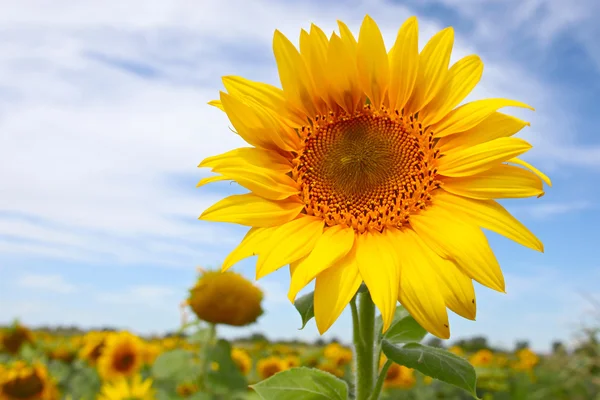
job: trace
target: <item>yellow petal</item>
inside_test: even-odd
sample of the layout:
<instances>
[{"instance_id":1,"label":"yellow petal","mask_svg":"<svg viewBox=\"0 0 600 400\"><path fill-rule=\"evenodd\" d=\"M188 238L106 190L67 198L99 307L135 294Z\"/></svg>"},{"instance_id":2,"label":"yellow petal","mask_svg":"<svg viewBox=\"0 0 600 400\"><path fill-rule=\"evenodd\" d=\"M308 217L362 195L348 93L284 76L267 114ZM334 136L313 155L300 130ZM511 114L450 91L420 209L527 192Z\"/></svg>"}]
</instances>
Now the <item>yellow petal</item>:
<instances>
[{"instance_id":1,"label":"yellow petal","mask_svg":"<svg viewBox=\"0 0 600 400\"><path fill-rule=\"evenodd\" d=\"M314 94L313 84L303 59L298 51L290 41L280 32L276 29L273 40L273 49L279 73L281 83L285 96L292 104L305 112L308 116L312 117L317 113L313 102Z\"/></svg>"},{"instance_id":2,"label":"yellow petal","mask_svg":"<svg viewBox=\"0 0 600 400\"><path fill-rule=\"evenodd\" d=\"M437 271L441 281L440 286L441 292L449 309L466 319L475 320L476 316L476 296L471 277L469 277L451 260L444 259L433 253L435 260L433 263Z\"/></svg>"},{"instance_id":3,"label":"yellow petal","mask_svg":"<svg viewBox=\"0 0 600 400\"><path fill-rule=\"evenodd\" d=\"M356 58L357 51L358 43L351 31L348 27L343 21L337 21L340 32L340 37L342 42L346 47L350 53L354 61Z\"/></svg>"},{"instance_id":4,"label":"yellow petal","mask_svg":"<svg viewBox=\"0 0 600 400\"><path fill-rule=\"evenodd\" d=\"M437 122L445 116L464 99L474 88L480 80L483 72L483 64L480 58L474 54L463 58L454 64L450 69L448 73L448 79L446 84L435 98L423 109L423 125L429 125Z\"/></svg>"},{"instance_id":5,"label":"yellow petal","mask_svg":"<svg viewBox=\"0 0 600 400\"><path fill-rule=\"evenodd\" d=\"M443 180L443 188L447 191L453 194L480 200L499 198L520 198L538 196L544 195L542 180L534 174L524 169L517 167L504 164L501 164L479 174L472 176L460 178L448 178Z\"/></svg>"},{"instance_id":6,"label":"yellow petal","mask_svg":"<svg viewBox=\"0 0 600 400\"><path fill-rule=\"evenodd\" d=\"M315 102L318 106L320 114L325 114L327 111L327 106L331 107L332 105L328 103L329 98L327 77L326 73L328 40L323 31L312 23L310 34L303 30L301 31L300 42L300 52L304 60L314 84L315 92Z\"/></svg>"},{"instance_id":7,"label":"yellow petal","mask_svg":"<svg viewBox=\"0 0 600 400\"><path fill-rule=\"evenodd\" d=\"M299 189L298 184L290 177L283 173L266 168L257 167L250 165L244 166L225 166L215 168L213 171L221 174L228 179L234 180L240 185L245 188L260 196L270 200L283 200L287 198L299 194Z\"/></svg>"},{"instance_id":8,"label":"yellow petal","mask_svg":"<svg viewBox=\"0 0 600 400\"><path fill-rule=\"evenodd\" d=\"M314 297L314 311L317 328L321 334L325 333L329 328L333 324L356 293L362 281L356 260L355 246L348 254L334 265L320 273L316 279Z\"/></svg>"},{"instance_id":9,"label":"yellow petal","mask_svg":"<svg viewBox=\"0 0 600 400\"><path fill-rule=\"evenodd\" d=\"M501 108L509 106L527 108L533 110L533 108L521 102L507 99L497 98L499 99L488 99L480 100L468 103L454 110L432 127L435 137L441 137L468 130L474 127L483 121L494 112Z\"/></svg>"},{"instance_id":10,"label":"yellow petal","mask_svg":"<svg viewBox=\"0 0 600 400\"><path fill-rule=\"evenodd\" d=\"M383 321L383 333L387 330L392 323L398 297L398 293L400 274L400 270L397 257L394 251L393 243L396 237L399 233L397 230L387 229L382 233L372 233L368 232L360 235L356 238L356 255L359 271L371 295L373 301L376 305L381 313Z\"/></svg>"},{"instance_id":11,"label":"yellow petal","mask_svg":"<svg viewBox=\"0 0 600 400\"><path fill-rule=\"evenodd\" d=\"M220 100L211 100L213 101L209 101L208 104L217 108L223 111L225 111L222 104Z\"/></svg>"},{"instance_id":12,"label":"yellow petal","mask_svg":"<svg viewBox=\"0 0 600 400\"><path fill-rule=\"evenodd\" d=\"M487 240L481 229L474 225L466 223L439 207L432 206L420 214L411 216L410 222L412 227L428 246L442 257L456 261L463 271L470 277L483 285L504 293L505 287L503 275L497 260L491 249Z\"/></svg>"},{"instance_id":13,"label":"yellow petal","mask_svg":"<svg viewBox=\"0 0 600 400\"><path fill-rule=\"evenodd\" d=\"M397 36L396 41L390 53L390 75L389 96L391 109L402 110L402 109L412 94L417 77L419 65L418 42L418 23L416 17L411 17L405 21L399 30Z\"/></svg>"},{"instance_id":14,"label":"yellow petal","mask_svg":"<svg viewBox=\"0 0 600 400\"><path fill-rule=\"evenodd\" d=\"M552 186L552 183L549 177L543 173L541 171L530 164L521 159L517 158L513 158L507 161L507 162L519 165L524 167L528 169L535 174L550 187Z\"/></svg>"},{"instance_id":15,"label":"yellow petal","mask_svg":"<svg viewBox=\"0 0 600 400\"><path fill-rule=\"evenodd\" d=\"M356 108L360 101L362 93L358 82L358 72L356 66L356 60L342 41L336 34L333 34L329 43L327 57L327 78L329 82L329 87L331 98L348 113L352 113Z\"/></svg>"},{"instance_id":16,"label":"yellow petal","mask_svg":"<svg viewBox=\"0 0 600 400\"><path fill-rule=\"evenodd\" d=\"M229 94L239 97L249 97L253 99L262 106L275 112L291 126L302 126L307 124L306 115L296 108L290 105L286 99L282 90L274 86L265 83L252 81L238 76L224 76L222 79L224 86Z\"/></svg>"},{"instance_id":17,"label":"yellow petal","mask_svg":"<svg viewBox=\"0 0 600 400\"><path fill-rule=\"evenodd\" d=\"M235 223L237 224L256 227L268 227L283 224L292 220L299 214L305 205L297 198L291 198L281 201L274 201L268 200L254 194L250 193L249 194L235 195L230 196L218 202L203 212L199 219L210 221Z\"/></svg>"},{"instance_id":18,"label":"yellow petal","mask_svg":"<svg viewBox=\"0 0 600 400\"><path fill-rule=\"evenodd\" d=\"M504 236L531 249L543 252L543 244L535 235L513 216L501 205L493 200L476 200L454 195L440 190L434 197L434 203L441 206L451 212L461 216L460 218L467 222L495 232Z\"/></svg>"},{"instance_id":19,"label":"yellow petal","mask_svg":"<svg viewBox=\"0 0 600 400\"><path fill-rule=\"evenodd\" d=\"M256 267L256 279L259 279L273 272L283 266L291 263L305 256L313 250L323 231L324 223L324 219L312 216L302 216L294 220L286 223L278 227L268 239L264 245L267 250L259 255Z\"/></svg>"},{"instance_id":20,"label":"yellow petal","mask_svg":"<svg viewBox=\"0 0 600 400\"><path fill-rule=\"evenodd\" d=\"M265 243L268 243L268 239L277 228L278 227L270 227L268 228L251 228L240 243L225 259L221 268L222 271L226 271L232 266L241 260L249 257L257 255L265 249Z\"/></svg>"},{"instance_id":21,"label":"yellow petal","mask_svg":"<svg viewBox=\"0 0 600 400\"><path fill-rule=\"evenodd\" d=\"M285 125L266 109L261 106L250 98L241 99L221 92L221 101L230 120L239 135L247 142L252 145L266 149L274 150L281 149L291 151L297 150L300 147L298 135L292 129Z\"/></svg>"},{"instance_id":22,"label":"yellow petal","mask_svg":"<svg viewBox=\"0 0 600 400\"><path fill-rule=\"evenodd\" d=\"M284 173L289 173L292 169L290 161L276 152L259 148L247 147L243 148L238 148L219 155L208 157L201 162L197 167L208 167L216 169L227 167L253 166L258 167L265 168Z\"/></svg>"},{"instance_id":23,"label":"yellow petal","mask_svg":"<svg viewBox=\"0 0 600 400\"><path fill-rule=\"evenodd\" d=\"M497 165L514 157L524 153L533 147L523 139L508 137L497 139L470 147L457 149L448 150L438 161L438 166L440 175L452 177L462 177L474 175L485 171Z\"/></svg>"},{"instance_id":24,"label":"yellow petal","mask_svg":"<svg viewBox=\"0 0 600 400\"><path fill-rule=\"evenodd\" d=\"M196 186L197 188L210 183L218 181L226 180L230 179L220 175L215 175L217 176L212 176L206 177L201 179Z\"/></svg>"},{"instance_id":25,"label":"yellow petal","mask_svg":"<svg viewBox=\"0 0 600 400\"><path fill-rule=\"evenodd\" d=\"M406 230L394 238L395 250L400 258L400 264L399 301L423 328L434 335L446 340L450 335L448 318L445 301L439 286L439 278L415 237L417 235L411 230Z\"/></svg>"},{"instance_id":26,"label":"yellow petal","mask_svg":"<svg viewBox=\"0 0 600 400\"><path fill-rule=\"evenodd\" d=\"M357 51L357 64L360 82L363 90L371 102L375 110L379 109L383 103L389 82L389 65L387 52L382 35L376 23L368 14L364 19L360 29Z\"/></svg>"},{"instance_id":27,"label":"yellow petal","mask_svg":"<svg viewBox=\"0 0 600 400\"><path fill-rule=\"evenodd\" d=\"M419 56L419 70L415 87L408 106L408 112L413 113L417 112L429 103L438 93L446 82L448 74L448 67L454 40L454 31L452 27L447 27L432 37L424 47Z\"/></svg>"},{"instance_id":28,"label":"yellow petal","mask_svg":"<svg viewBox=\"0 0 600 400\"><path fill-rule=\"evenodd\" d=\"M320 273L335 264L347 254L353 246L355 233L352 228L343 227L342 225L336 225L325 230L310 255L300 262L295 265L288 294L288 297L293 304L299 291L301 290Z\"/></svg>"},{"instance_id":29,"label":"yellow petal","mask_svg":"<svg viewBox=\"0 0 600 400\"><path fill-rule=\"evenodd\" d=\"M474 127L466 131L440 138L436 146L443 153L451 148L462 148L472 146L499 138L512 136L519 131L525 126L529 126L530 124L515 117L498 112L494 112L486 118L480 123Z\"/></svg>"}]
</instances>

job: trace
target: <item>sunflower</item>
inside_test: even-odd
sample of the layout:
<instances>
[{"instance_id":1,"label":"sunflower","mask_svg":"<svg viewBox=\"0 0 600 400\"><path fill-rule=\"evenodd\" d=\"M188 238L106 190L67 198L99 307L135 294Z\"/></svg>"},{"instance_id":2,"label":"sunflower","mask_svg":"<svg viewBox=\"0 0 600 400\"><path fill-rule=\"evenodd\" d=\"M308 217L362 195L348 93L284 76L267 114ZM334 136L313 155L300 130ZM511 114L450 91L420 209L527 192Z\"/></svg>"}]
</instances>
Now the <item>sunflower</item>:
<instances>
[{"instance_id":1,"label":"sunflower","mask_svg":"<svg viewBox=\"0 0 600 400\"><path fill-rule=\"evenodd\" d=\"M143 381L139 374L130 379L124 377L120 377L115 380L104 383L101 389L101 392L98 397L98 400L154 400L156 397L155 392L152 388L153 379L147 379Z\"/></svg>"},{"instance_id":2,"label":"sunflower","mask_svg":"<svg viewBox=\"0 0 600 400\"><path fill-rule=\"evenodd\" d=\"M345 374L343 369L341 367L336 364L331 362L331 361L328 361L320 363L315 367L318 369L329 373L338 377L338 378L342 378Z\"/></svg>"},{"instance_id":3,"label":"sunflower","mask_svg":"<svg viewBox=\"0 0 600 400\"><path fill-rule=\"evenodd\" d=\"M188 303L198 318L207 322L215 324L225 324L235 326L244 326L254 323L263 312L261 305L263 296L261 290L242 276L233 272L221 273L217 271L203 271L198 281L190 291Z\"/></svg>"},{"instance_id":4,"label":"sunflower","mask_svg":"<svg viewBox=\"0 0 600 400\"><path fill-rule=\"evenodd\" d=\"M189 397L198 392L199 388L197 384L193 382L185 382L180 384L176 386L176 391L179 396L184 398Z\"/></svg>"},{"instance_id":5,"label":"sunflower","mask_svg":"<svg viewBox=\"0 0 600 400\"><path fill-rule=\"evenodd\" d=\"M106 333L100 332L89 332L83 337L81 350L79 352L79 357L82 359L87 361L91 366L95 366L97 362L103 351L105 344Z\"/></svg>"},{"instance_id":6,"label":"sunflower","mask_svg":"<svg viewBox=\"0 0 600 400\"><path fill-rule=\"evenodd\" d=\"M331 343L325 347L324 352L324 356L333 363L338 366L342 366L350 363L352 359L352 351L344 347L337 343Z\"/></svg>"},{"instance_id":7,"label":"sunflower","mask_svg":"<svg viewBox=\"0 0 600 400\"><path fill-rule=\"evenodd\" d=\"M250 356L246 350L238 348L233 348L231 352L231 357L234 362L243 375L248 375L252 366L252 361Z\"/></svg>"},{"instance_id":8,"label":"sunflower","mask_svg":"<svg viewBox=\"0 0 600 400\"><path fill-rule=\"evenodd\" d=\"M404 366L392 362L386 374L384 381L384 387L389 388L399 388L408 389L413 387L416 383L416 379L414 374L414 370ZM387 360L386 356L382 356L380 360L380 367L381 369Z\"/></svg>"},{"instance_id":9,"label":"sunflower","mask_svg":"<svg viewBox=\"0 0 600 400\"><path fill-rule=\"evenodd\" d=\"M22 361L16 361L4 368L0 376L0 400L59 400L59 394L55 384L48 374L46 367L40 363L36 363L29 365Z\"/></svg>"},{"instance_id":10,"label":"sunflower","mask_svg":"<svg viewBox=\"0 0 600 400\"><path fill-rule=\"evenodd\" d=\"M521 102L505 99L485 99L458 106L478 83L484 66L476 55L467 56L448 68L454 36L451 26L439 32L419 52L417 18L409 18L399 30L396 41L388 53L377 24L366 15L357 41L344 23L338 22L341 34L333 33L329 38L315 25L300 34L300 51L279 30L274 33L273 48L283 90L232 75L222 78L227 92L221 92L220 99L209 103L225 111L237 133L250 145L202 160L199 166L211 168L217 175L202 179L197 186L220 180L234 180L251 193L229 196L205 210L199 219L240 224L251 228L242 241L223 262L223 271L242 259L258 254L256 273L257 280L289 263L292 277L288 297L293 302L299 291L315 278L314 309L317 327L321 333L328 330L364 281L383 318L385 331L392 322L397 300L431 333L443 339L450 337L447 308L466 318L474 319L476 307L472 279L503 293L505 289L503 274L481 228L492 230L535 250L543 251L542 243L493 199L541 196L546 176L518 157L532 147L528 142L511 136L529 123L496 111L507 106L532 108Z\"/></svg>"},{"instance_id":11,"label":"sunflower","mask_svg":"<svg viewBox=\"0 0 600 400\"><path fill-rule=\"evenodd\" d=\"M289 369L287 362L285 360L275 356L271 356L266 358L260 359L257 363L257 370L259 377L263 380L268 378L274 375L279 372Z\"/></svg>"},{"instance_id":12,"label":"sunflower","mask_svg":"<svg viewBox=\"0 0 600 400\"><path fill-rule=\"evenodd\" d=\"M487 349L482 349L473 354L469 359L470 363L475 366L488 366L492 364L494 360L494 353Z\"/></svg>"},{"instance_id":13,"label":"sunflower","mask_svg":"<svg viewBox=\"0 0 600 400\"><path fill-rule=\"evenodd\" d=\"M1 348L9 354L16 355L24 344L34 344L34 337L32 332L26 327L17 322L14 325L7 329L0 335L1 343Z\"/></svg>"},{"instance_id":14,"label":"sunflower","mask_svg":"<svg viewBox=\"0 0 600 400\"><path fill-rule=\"evenodd\" d=\"M129 377L137 373L144 363L144 345L140 338L128 332L113 333L107 337L105 346L101 356L98 360L98 371L100 376L104 379L109 380L121 377Z\"/></svg>"}]
</instances>

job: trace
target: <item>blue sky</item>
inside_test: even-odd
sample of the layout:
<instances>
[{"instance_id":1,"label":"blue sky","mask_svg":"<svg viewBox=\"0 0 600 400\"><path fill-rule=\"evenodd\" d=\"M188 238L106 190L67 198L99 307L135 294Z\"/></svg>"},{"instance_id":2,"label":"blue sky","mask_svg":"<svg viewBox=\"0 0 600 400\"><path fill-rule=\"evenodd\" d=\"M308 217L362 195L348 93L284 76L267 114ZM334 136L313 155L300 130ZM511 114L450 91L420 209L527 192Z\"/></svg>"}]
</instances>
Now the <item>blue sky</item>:
<instances>
[{"instance_id":1,"label":"blue sky","mask_svg":"<svg viewBox=\"0 0 600 400\"><path fill-rule=\"evenodd\" d=\"M597 24L600 8L594 1L491 0L287 2L228 0L195 6L184 1L103 2L101 6L59 0L48 10L17 3L4 6L0 23L0 123L0 325L18 317L28 324L76 324L84 327L110 325L143 333L175 330L179 322L178 305L196 278L196 266L217 266L246 232L241 227L197 221L197 216L211 203L240 189L225 182L196 190L195 183L207 173L195 168L203 158L243 144L229 129L225 115L205 103L219 95L221 75L234 75L279 84L270 43L275 28L297 41L299 30L315 22L330 33L340 18L356 32L366 12L377 20L389 45L405 17L418 15L422 46L433 33L448 25L455 26L456 40L452 62L470 53L480 54L485 64L483 81L469 98L510 97L534 105L536 113L520 110L513 113L533 123L521 135L535 145L526 158L551 175L554 185L543 198L504 203L543 240L547 251L541 255L493 234L488 235L507 277L506 296L478 286L478 318L475 323L451 316L452 339L486 334L494 344L509 346L524 338L543 351L557 338L570 343L578 326L593 323L584 295L599 296L600 264L595 252L600 240L597 230L600 220L597 180L600 176L600 107L600 45ZM289 276L282 270L256 283L264 289L266 314L251 328L221 330L227 338L261 330L271 338L317 338L314 322L299 332L300 319L285 297ZM325 336L350 340L350 321L346 312ZM244 260L234 270L253 278L253 260Z\"/></svg>"}]
</instances>

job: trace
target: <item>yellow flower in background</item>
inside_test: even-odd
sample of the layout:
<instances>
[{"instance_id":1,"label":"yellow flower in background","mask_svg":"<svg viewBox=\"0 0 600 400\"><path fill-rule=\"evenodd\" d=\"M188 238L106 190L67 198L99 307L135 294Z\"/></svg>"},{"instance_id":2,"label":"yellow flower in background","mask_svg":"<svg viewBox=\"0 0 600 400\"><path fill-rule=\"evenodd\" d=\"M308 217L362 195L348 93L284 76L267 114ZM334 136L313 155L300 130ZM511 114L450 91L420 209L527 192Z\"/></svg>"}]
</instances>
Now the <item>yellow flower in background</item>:
<instances>
[{"instance_id":1,"label":"yellow flower in background","mask_svg":"<svg viewBox=\"0 0 600 400\"><path fill-rule=\"evenodd\" d=\"M235 326L244 326L254 323L263 312L261 307L262 291L252 283L239 274L231 272L222 273L218 271L203 271L196 285L190 290L188 303L198 318L207 322L215 324L223 324Z\"/></svg>"},{"instance_id":2,"label":"yellow flower in background","mask_svg":"<svg viewBox=\"0 0 600 400\"><path fill-rule=\"evenodd\" d=\"M220 180L234 180L251 193L227 197L204 211L199 219L240 224L251 228L243 240L223 262L223 271L243 259L257 254L256 275L257 280L290 263L291 281L288 297L293 302L299 291L316 278L314 305L316 324L322 334L330 328L364 281L384 319L383 330L389 329L398 300L425 329L442 339L450 336L447 308L468 319L475 319L476 305L472 279L499 292L506 290L502 271L481 228L492 230L535 250L543 251L542 243L494 199L542 196L548 177L517 157L528 151L532 145L513 135L529 123L496 111L506 106L532 108L521 102L505 99L485 99L458 106L479 82L484 64L475 54L463 58L448 68L455 34L449 27L433 36L419 54L417 18L409 18L399 30L396 41L388 53L377 24L368 16L364 18L357 41L345 24L338 21L340 32L327 37L317 25L300 34L300 51L277 30L272 43L283 90L232 75L222 78L227 93L221 92L219 100L210 102L225 112L239 136L251 145L203 160L199 166L211 168L217 175L203 179L198 185Z\"/></svg>"},{"instance_id":3,"label":"yellow flower in background","mask_svg":"<svg viewBox=\"0 0 600 400\"><path fill-rule=\"evenodd\" d=\"M46 367L40 363L36 363L29 365L23 361L16 361L4 368L0 375L0 400L59 400L59 394L55 384L49 376Z\"/></svg>"},{"instance_id":4,"label":"yellow flower in background","mask_svg":"<svg viewBox=\"0 0 600 400\"><path fill-rule=\"evenodd\" d=\"M151 343L144 343L142 353L142 357L144 364L148 365L152 365L158 356L162 352L162 348L159 344L150 342Z\"/></svg>"},{"instance_id":5,"label":"yellow flower in background","mask_svg":"<svg viewBox=\"0 0 600 400\"><path fill-rule=\"evenodd\" d=\"M331 343L324 348L324 356L333 363L338 366L342 366L350 363L352 359L352 350L348 349L337 343Z\"/></svg>"},{"instance_id":6,"label":"yellow flower in background","mask_svg":"<svg viewBox=\"0 0 600 400\"><path fill-rule=\"evenodd\" d=\"M408 389L413 387L416 382L416 378L414 374L414 370L398 364L392 363L386 374L384 382L384 387L389 388L399 388ZM388 359L385 356L380 357L380 370Z\"/></svg>"},{"instance_id":7,"label":"yellow flower in background","mask_svg":"<svg viewBox=\"0 0 600 400\"><path fill-rule=\"evenodd\" d=\"M257 370L259 377L263 380L269 378L277 373L288 369L288 364L282 359L275 356L271 356L266 358L260 359L257 363Z\"/></svg>"},{"instance_id":8,"label":"yellow flower in background","mask_svg":"<svg viewBox=\"0 0 600 400\"><path fill-rule=\"evenodd\" d=\"M83 345L79 353L80 358L87 361L91 366L95 366L98 360L101 355L104 348L105 344L106 333L100 332L88 332L82 340Z\"/></svg>"},{"instance_id":9,"label":"yellow flower in background","mask_svg":"<svg viewBox=\"0 0 600 400\"><path fill-rule=\"evenodd\" d=\"M459 346L452 346L447 350L450 352L454 354L459 356L463 356L464 354L464 350Z\"/></svg>"},{"instance_id":10,"label":"yellow flower in background","mask_svg":"<svg viewBox=\"0 0 600 400\"><path fill-rule=\"evenodd\" d=\"M8 328L1 332L0 339L1 344L0 349L10 354L15 355L19 352L20 348L25 344L34 344L34 336L32 332L26 327L17 322L12 327Z\"/></svg>"},{"instance_id":11,"label":"yellow flower in background","mask_svg":"<svg viewBox=\"0 0 600 400\"><path fill-rule=\"evenodd\" d=\"M231 357L234 362L243 375L248 375L251 369L252 365L252 361L250 356L246 350L238 348L233 348L231 352Z\"/></svg>"},{"instance_id":12,"label":"yellow flower in background","mask_svg":"<svg viewBox=\"0 0 600 400\"><path fill-rule=\"evenodd\" d=\"M520 350L516 353L517 361L512 365L513 369L526 371L530 370L534 367L539 363L539 357L531 350L526 348Z\"/></svg>"},{"instance_id":13,"label":"yellow flower in background","mask_svg":"<svg viewBox=\"0 0 600 400\"><path fill-rule=\"evenodd\" d=\"M103 379L108 380L124 377L129 377L137 374L144 362L144 345L140 338L128 332L113 333L107 337L102 354L98 360L98 373Z\"/></svg>"},{"instance_id":14,"label":"yellow flower in background","mask_svg":"<svg viewBox=\"0 0 600 400\"><path fill-rule=\"evenodd\" d=\"M199 388L197 384L192 382L186 382L179 384L176 389L177 394L182 397L188 397L198 392Z\"/></svg>"},{"instance_id":15,"label":"yellow flower in background","mask_svg":"<svg viewBox=\"0 0 600 400\"><path fill-rule=\"evenodd\" d=\"M284 361L286 364L288 368L292 368L299 367L301 364L299 357L294 355L289 355L285 357L284 356Z\"/></svg>"},{"instance_id":16,"label":"yellow flower in background","mask_svg":"<svg viewBox=\"0 0 600 400\"><path fill-rule=\"evenodd\" d=\"M48 358L54 360L58 360L66 363L70 363L74 361L77 356L77 352L74 348L69 345L65 344L60 344L54 346L47 351Z\"/></svg>"},{"instance_id":17,"label":"yellow flower in background","mask_svg":"<svg viewBox=\"0 0 600 400\"><path fill-rule=\"evenodd\" d=\"M320 363L315 367L318 369L327 372L339 378L342 378L345 374L343 369L339 366L335 364L330 361L325 361L327 362Z\"/></svg>"},{"instance_id":18,"label":"yellow flower in background","mask_svg":"<svg viewBox=\"0 0 600 400\"><path fill-rule=\"evenodd\" d=\"M121 377L115 380L105 382L101 388L101 392L96 400L129 400L133 399L138 400L155 400L156 398L154 389L152 387L153 381L150 379L142 380L141 375L136 375L131 379Z\"/></svg>"},{"instance_id":19,"label":"yellow flower in background","mask_svg":"<svg viewBox=\"0 0 600 400\"><path fill-rule=\"evenodd\" d=\"M488 366L492 364L494 360L494 355L491 351L486 349L482 349L473 354L469 359L469 362L474 366Z\"/></svg>"}]
</instances>

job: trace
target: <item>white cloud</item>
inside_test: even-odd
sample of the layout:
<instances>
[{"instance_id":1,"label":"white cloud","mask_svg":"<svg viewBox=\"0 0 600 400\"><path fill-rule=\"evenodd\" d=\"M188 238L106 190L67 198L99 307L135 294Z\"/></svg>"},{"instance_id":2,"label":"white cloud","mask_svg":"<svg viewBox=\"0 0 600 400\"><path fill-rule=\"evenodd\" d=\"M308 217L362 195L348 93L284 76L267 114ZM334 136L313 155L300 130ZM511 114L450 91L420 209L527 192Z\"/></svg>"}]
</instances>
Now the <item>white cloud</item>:
<instances>
[{"instance_id":1,"label":"white cloud","mask_svg":"<svg viewBox=\"0 0 600 400\"><path fill-rule=\"evenodd\" d=\"M263 290L264 298L265 302L270 306L284 305L292 306L290 302L287 297L287 288L283 283L279 281L266 279L262 279L256 284Z\"/></svg>"},{"instance_id":2,"label":"white cloud","mask_svg":"<svg viewBox=\"0 0 600 400\"><path fill-rule=\"evenodd\" d=\"M95 294L95 298L100 302L116 305L133 306L143 306L148 308L171 309L176 310L178 305L183 298L179 298L179 293L174 288L161 285L148 284L150 285L134 285L123 291L105 292L100 292Z\"/></svg>"},{"instance_id":3,"label":"white cloud","mask_svg":"<svg viewBox=\"0 0 600 400\"><path fill-rule=\"evenodd\" d=\"M573 213L588 210L593 207L591 203L582 201L576 201L572 202L564 202L544 203L526 206L514 206L510 209L517 215L521 215L524 217L538 219L550 219L554 217L569 213Z\"/></svg>"},{"instance_id":4,"label":"white cloud","mask_svg":"<svg viewBox=\"0 0 600 400\"><path fill-rule=\"evenodd\" d=\"M29 273L20 276L17 281L17 285L23 288L66 294L77 292L77 286L67 282L61 275L53 274L37 274Z\"/></svg>"}]
</instances>

